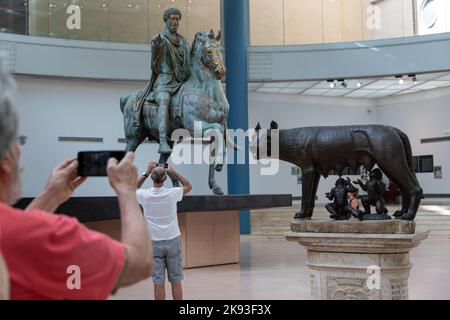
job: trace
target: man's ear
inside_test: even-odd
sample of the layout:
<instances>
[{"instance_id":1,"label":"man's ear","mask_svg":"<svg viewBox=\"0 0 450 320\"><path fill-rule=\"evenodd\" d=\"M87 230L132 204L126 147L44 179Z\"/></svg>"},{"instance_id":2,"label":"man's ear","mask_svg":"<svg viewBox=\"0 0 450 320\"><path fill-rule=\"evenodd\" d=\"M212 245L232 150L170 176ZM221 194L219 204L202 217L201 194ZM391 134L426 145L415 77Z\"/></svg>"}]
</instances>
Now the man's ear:
<instances>
[{"instance_id":1,"label":"man's ear","mask_svg":"<svg viewBox=\"0 0 450 320\"><path fill-rule=\"evenodd\" d=\"M271 129L273 130L277 130L279 127L277 122L273 121L272 121L270 125Z\"/></svg>"},{"instance_id":2,"label":"man's ear","mask_svg":"<svg viewBox=\"0 0 450 320\"><path fill-rule=\"evenodd\" d=\"M12 161L11 154L9 151L0 162L0 173L10 173L12 170Z\"/></svg>"}]
</instances>

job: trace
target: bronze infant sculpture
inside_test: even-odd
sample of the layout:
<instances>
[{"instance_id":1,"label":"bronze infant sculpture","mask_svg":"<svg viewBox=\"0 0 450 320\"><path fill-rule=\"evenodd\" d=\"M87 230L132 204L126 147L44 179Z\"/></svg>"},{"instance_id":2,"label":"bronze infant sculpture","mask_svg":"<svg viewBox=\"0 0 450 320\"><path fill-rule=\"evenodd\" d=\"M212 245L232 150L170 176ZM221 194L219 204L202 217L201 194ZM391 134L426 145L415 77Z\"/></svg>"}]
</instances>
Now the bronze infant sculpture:
<instances>
[{"instance_id":1,"label":"bronze infant sculpture","mask_svg":"<svg viewBox=\"0 0 450 320\"><path fill-rule=\"evenodd\" d=\"M348 192L356 192L357 190L351 183L349 179L347 181L342 178L340 178L336 181L334 189L333 187L330 192L326 193L326 197L333 203L328 203L326 206L327 211L331 214L330 218L336 220L348 220L350 217L352 215L359 219L360 213L353 209L350 205L348 199Z\"/></svg>"},{"instance_id":2,"label":"bronze infant sculpture","mask_svg":"<svg viewBox=\"0 0 450 320\"><path fill-rule=\"evenodd\" d=\"M388 211L385 206L385 202L383 198L383 194L386 190L386 186L382 180L382 173L380 169L376 168L370 172L369 177L370 179L365 184L359 179L353 182L359 185L363 190L367 192L367 195L361 197L361 201L365 210L366 214L371 214L370 206L374 205L376 209L376 213L379 215L386 215Z\"/></svg>"}]
</instances>

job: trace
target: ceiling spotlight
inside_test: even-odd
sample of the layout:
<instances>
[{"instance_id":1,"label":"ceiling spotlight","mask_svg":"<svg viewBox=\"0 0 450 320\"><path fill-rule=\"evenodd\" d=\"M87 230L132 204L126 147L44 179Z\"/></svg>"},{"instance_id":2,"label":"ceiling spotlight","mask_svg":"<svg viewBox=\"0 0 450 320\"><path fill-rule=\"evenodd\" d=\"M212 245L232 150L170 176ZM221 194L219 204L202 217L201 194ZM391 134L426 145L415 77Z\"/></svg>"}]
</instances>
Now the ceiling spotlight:
<instances>
[{"instance_id":1,"label":"ceiling spotlight","mask_svg":"<svg viewBox=\"0 0 450 320\"><path fill-rule=\"evenodd\" d=\"M333 81L331 82L330 82L329 86L331 87L329 88L333 88L332 89L336 87L336 85L334 81Z\"/></svg>"},{"instance_id":2,"label":"ceiling spotlight","mask_svg":"<svg viewBox=\"0 0 450 320\"><path fill-rule=\"evenodd\" d=\"M357 84L357 88L361 88L363 85L361 81L358 81Z\"/></svg>"},{"instance_id":3,"label":"ceiling spotlight","mask_svg":"<svg viewBox=\"0 0 450 320\"><path fill-rule=\"evenodd\" d=\"M398 79L399 79L398 82L400 85L403 85L405 81L403 77L403 75L398 75L394 77Z\"/></svg>"}]
</instances>

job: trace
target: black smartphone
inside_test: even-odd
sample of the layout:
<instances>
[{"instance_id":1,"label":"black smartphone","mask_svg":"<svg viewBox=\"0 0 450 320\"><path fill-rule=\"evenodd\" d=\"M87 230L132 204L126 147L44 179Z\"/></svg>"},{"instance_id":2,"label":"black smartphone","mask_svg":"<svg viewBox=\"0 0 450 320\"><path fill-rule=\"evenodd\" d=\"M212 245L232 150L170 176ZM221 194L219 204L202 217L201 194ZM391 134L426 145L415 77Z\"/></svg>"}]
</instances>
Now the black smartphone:
<instances>
[{"instance_id":1,"label":"black smartphone","mask_svg":"<svg viewBox=\"0 0 450 320\"><path fill-rule=\"evenodd\" d=\"M98 177L107 176L107 163L110 158L114 158L121 161L127 153L124 151L88 151L86 152L78 152L78 163L79 163L77 172L79 176L84 177Z\"/></svg>"},{"instance_id":2,"label":"black smartphone","mask_svg":"<svg viewBox=\"0 0 450 320\"><path fill-rule=\"evenodd\" d=\"M169 166L168 163L162 164L158 163L157 166L161 166L162 167L166 170L167 170Z\"/></svg>"}]
</instances>

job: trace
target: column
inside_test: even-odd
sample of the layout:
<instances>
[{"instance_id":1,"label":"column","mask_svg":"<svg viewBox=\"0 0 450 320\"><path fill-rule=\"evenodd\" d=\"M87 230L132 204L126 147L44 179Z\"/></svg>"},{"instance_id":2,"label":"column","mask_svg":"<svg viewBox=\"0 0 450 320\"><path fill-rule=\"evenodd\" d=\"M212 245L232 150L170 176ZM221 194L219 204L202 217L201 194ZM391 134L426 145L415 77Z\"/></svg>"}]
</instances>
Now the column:
<instances>
[{"instance_id":1,"label":"column","mask_svg":"<svg viewBox=\"0 0 450 320\"><path fill-rule=\"evenodd\" d=\"M248 60L247 56L248 46L248 0L223 0L222 4L224 28L225 46L225 57L227 70L226 83L226 90L227 96L230 106L230 112L228 120L228 129L242 129L247 132L248 126L248 87L247 83L248 73ZM228 165L228 192L230 195L235 194L249 194L248 141L246 141L245 156L245 164L232 164ZM247 210L240 213L240 226L241 234L250 234L250 212Z\"/></svg>"}]
</instances>

